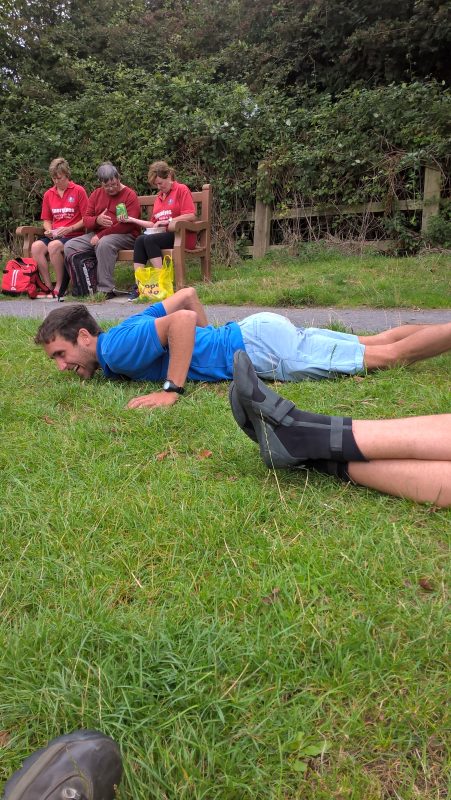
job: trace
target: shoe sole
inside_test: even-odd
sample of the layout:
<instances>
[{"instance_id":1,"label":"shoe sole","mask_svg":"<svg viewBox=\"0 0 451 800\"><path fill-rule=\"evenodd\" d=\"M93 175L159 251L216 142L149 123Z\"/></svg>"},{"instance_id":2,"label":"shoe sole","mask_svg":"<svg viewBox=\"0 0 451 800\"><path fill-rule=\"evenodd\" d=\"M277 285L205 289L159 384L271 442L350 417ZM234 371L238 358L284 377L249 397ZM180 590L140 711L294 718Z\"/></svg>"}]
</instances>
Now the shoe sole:
<instances>
[{"instance_id":1,"label":"shoe sole","mask_svg":"<svg viewBox=\"0 0 451 800\"><path fill-rule=\"evenodd\" d=\"M69 745L94 741L103 741L107 739L115 744L110 738L98 731L88 730L64 735L54 739L45 747L38 750L24 760L23 765L10 779L5 786L3 800L27 800L33 783L51 763L55 756L66 751Z\"/></svg>"},{"instance_id":2,"label":"shoe sole","mask_svg":"<svg viewBox=\"0 0 451 800\"><path fill-rule=\"evenodd\" d=\"M243 406L241 405L234 382L232 382L229 389L229 402L233 416L238 425L249 438L255 442L258 442L257 436L250 420Z\"/></svg>"}]
</instances>

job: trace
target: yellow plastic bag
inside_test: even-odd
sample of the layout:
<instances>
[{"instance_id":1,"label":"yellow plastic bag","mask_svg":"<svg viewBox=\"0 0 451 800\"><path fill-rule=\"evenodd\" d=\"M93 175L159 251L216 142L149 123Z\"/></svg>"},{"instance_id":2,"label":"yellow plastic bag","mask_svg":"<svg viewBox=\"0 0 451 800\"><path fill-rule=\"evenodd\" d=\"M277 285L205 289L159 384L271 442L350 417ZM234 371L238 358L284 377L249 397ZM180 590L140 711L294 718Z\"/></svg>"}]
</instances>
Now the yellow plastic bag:
<instances>
[{"instance_id":1,"label":"yellow plastic bag","mask_svg":"<svg viewBox=\"0 0 451 800\"><path fill-rule=\"evenodd\" d=\"M135 270L135 277L140 297L145 297L155 302L162 301L174 294L174 290L173 286L174 280L174 270L172 257L166 254L163 259L162 268L158 269L153 267L140 267Z\"/></svg>"}]
</instances>

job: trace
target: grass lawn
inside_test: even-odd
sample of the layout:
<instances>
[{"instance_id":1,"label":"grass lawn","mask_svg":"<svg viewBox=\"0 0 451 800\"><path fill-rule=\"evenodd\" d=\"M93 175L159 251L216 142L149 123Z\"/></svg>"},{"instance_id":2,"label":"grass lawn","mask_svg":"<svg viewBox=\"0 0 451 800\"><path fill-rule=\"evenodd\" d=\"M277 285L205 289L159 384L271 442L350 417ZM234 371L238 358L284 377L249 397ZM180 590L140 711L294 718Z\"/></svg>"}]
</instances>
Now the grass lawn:
<instances>
[{"instance_id":1,"label":"grass lawn","mask_svg":"<svg viewBox=\"0 0 451 800\"><path fill-rule=\"evenodd\" d=\"M236 266L228 268L215 264L213 268L213 282L207 286L200 283L200 270L197 262L193 262L188 271L188 283L195 283L203 303L211 304L282 306L327 305L345 306L447 308L451 306L451 255L433 253L407 258L390 258L382 255L346 256L337 251L317 246L303 248L299 256L295 257L279 251L270 252L265 258L256 260L247 259ZM132 278L131 264L117 268L117 284L119 288L129 288Z\"/></svg>"},{"instance_id":2,"label":"grass lawn","mask_svg":"<svg viewBox=\"0 0 451 800\"><path fill-rule=\"evenodd\" d=\"M372 253L364 256L348 255L319 244L304 246L296 257L285 251L271 251L262 259L246 259L231 268L214 263L212 269L212 283L202 284L199 261L193 259L187 270L187 284L195 285L203 304L256 305L272 307L305 306L334 306L341 307L364 306L380 308L451 308L451 254L427 252L416 257L396 258ZM115 268L115 283L118 290L128 290L134 282L132 264L123 262ZM99 295L94 301L102 301L105 296Z\"/></svg>"},{"instance_id":3,"label":"grass lawn","mask_svg":"<svg viewBox=\"0 0 451 800\"><path fill-rule=\"evenodd\" d=\"M2 422L1 476L0 681L0 786L28 753L54 736L80 727L99 727L120 742L125 758L125 778L118 796L123 800L389 800L438 800L446 797L446 588L450 512L382 495L301 471L272 473L260 462L256 448L237 428L228 409L226 385L194 385L171 411L125 411L127 399L148 389L135 384L107 383L100 377L82 384L74 374L60 373L31 342L36 322L1 318L0 323ZM309 409L371 418L449 411L450 355L428 362L359 379L283 386L283 394Z\"/></svg>"}]
</instances>

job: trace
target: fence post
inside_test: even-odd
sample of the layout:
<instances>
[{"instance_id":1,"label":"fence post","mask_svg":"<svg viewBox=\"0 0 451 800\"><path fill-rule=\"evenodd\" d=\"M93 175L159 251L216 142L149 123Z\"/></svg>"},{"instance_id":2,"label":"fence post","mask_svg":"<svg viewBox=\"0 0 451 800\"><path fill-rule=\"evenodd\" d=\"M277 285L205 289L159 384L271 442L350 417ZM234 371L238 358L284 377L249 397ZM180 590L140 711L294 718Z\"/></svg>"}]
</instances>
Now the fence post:
<instances>
[{"instance_id":1,"label":"fence post","mask_svg":"<svg viewBox=\"0 0 451 800\"><path fill-rule=\"evenodd\" d=\"M421 232L425 233L427 229L429 219L433 216L438 215L439 211L441 184L441 171L433 167L427 166L425 168L424 180L423 203Z\"/></svg>"},{"instance_id":2,"label":"fence post","mask_svg":"<svg viewBox=\"0 0 451 800\"><path fill-rule=\"evenodd\" d=\"M269 248L272 213L271 207L259 200L256 200L255 211L254 231L253 250L253 258L256 258L264 256Z\"/></svg>"}]
</instances>

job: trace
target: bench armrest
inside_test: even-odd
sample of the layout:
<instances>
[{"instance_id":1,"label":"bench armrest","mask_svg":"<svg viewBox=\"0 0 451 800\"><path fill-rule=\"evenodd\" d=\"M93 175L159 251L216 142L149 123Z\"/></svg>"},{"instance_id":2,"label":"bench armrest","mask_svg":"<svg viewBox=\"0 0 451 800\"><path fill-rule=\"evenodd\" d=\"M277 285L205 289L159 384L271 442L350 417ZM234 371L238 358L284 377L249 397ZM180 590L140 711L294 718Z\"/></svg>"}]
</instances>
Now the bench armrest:
<instances>
[{"instance_id":1,"label":"bench armrest","mask_svg":"<svg viewBox=\"0 0 451 800\"><path fill-rule=\"evenodd\" d=\"M16 234L19 235L24 236L28 234L32 234L43 235L44 233L44 228L41 226L28 226L24 225L26 226L21 226L16 229Z\"/></svg>"},{"instance_id":2,"label":"bench armrest","mask_svg":"<svg viewBox=\"0 0 451 800\"><path fill-rule=\"evenodd\" d=\"M188 231L197 233L204 230L208 227L208 222L200 220L196 221L183 220L179 220L175 222L174 231L176 232L184 229Z\"/></svg>"},{"instance_id":3,"label":"bench armrest","mask_svg":"<svg viewBox=\"0 0 451 800\"><path fill-rule=\"evenodd\" d=\"M31 257L31 248L36 236L43 235L45 232L43 226L26 226L21 226L16 229L16 235L23 237L23 242L22 255L25 257Z\"/></svg>"}]
</instances>

